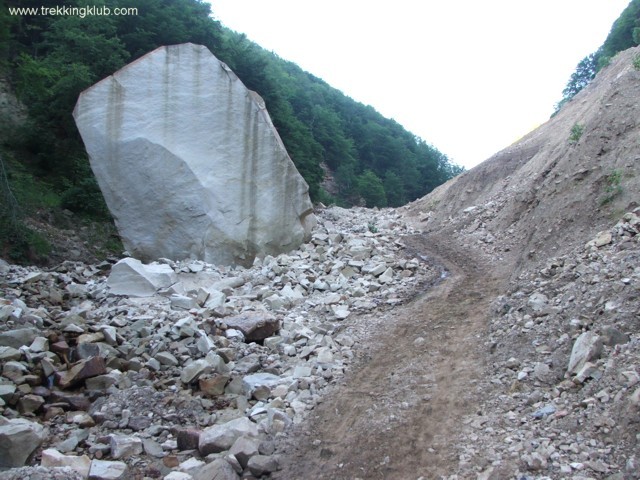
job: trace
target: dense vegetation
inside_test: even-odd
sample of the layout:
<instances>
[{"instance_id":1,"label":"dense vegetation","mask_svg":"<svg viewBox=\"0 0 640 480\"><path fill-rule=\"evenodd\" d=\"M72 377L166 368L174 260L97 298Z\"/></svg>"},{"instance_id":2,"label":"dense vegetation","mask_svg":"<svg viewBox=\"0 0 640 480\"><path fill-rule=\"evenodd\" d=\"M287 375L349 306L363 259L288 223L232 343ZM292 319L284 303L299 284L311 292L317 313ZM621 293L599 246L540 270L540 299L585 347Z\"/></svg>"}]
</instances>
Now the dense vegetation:
<instances>
[{"instance_id":1,"label":"dense vegetation","mask_svg":"<svg viewBox=\"0 0 640 480\"><path fill-rule=\"evenodd\" d=\"M295 164L308 183L313 200L345 205L364 204L371 207L398 206L421 196L461 171L445 155L392 120L385 118L372 108L354 101L316 77L248 40L245 35L228 30L215 21L209 4L198 0L94 0L89 3L82 0L7 0L7 7L0 7L0 67L29 111L28 124L7 136L1 146L7 171L5 192L11 193L21 188L17 179L28 177L28 183L52 194L52 203L82 215L109 217L89 166L84 148L71 116L78 94L84 89L142 55L162 45L190 42L206 45L217 57L229 65L249 88L256 91L264 98L273 120ZM119 16L11 15L9 9L61 6L136 7L137 15ZM0 222L8 219L0 210Z\"/></svg>"},{"instance_id":2,"label":"dense vegetation","mask_svg":"<svg viewBox=\"0 0 640 480\"><path fill-rule=\"evenodd\" d=\"M619 52L640 44L640 0L632 0L614 23L611 30L603 44L600 48L580 61L563 91L563 98L557 105L557 111L595 78L597 72L608 65L611 58Z\"/></svg>"}]
</instances>

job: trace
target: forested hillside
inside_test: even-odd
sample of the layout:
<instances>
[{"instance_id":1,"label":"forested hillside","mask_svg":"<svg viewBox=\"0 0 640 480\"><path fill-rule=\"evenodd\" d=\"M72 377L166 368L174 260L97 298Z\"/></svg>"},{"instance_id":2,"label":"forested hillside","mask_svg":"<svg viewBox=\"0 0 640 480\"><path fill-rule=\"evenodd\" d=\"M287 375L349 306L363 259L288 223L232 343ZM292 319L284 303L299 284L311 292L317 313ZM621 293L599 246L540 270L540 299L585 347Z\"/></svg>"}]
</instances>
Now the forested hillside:
<instances>
[{"instance_id":1,"label":"forested hillside","mask_svg":"<svg viewBox=\"0 0 640 480\"><path fill-rule=\"evenodd\" d=\"M423 195L459 172L461 168L451 163L445 155L392 120L383 117L371 107L358 103L309 73L248 40L245 35L228 30L217 22L209 4L196 0L97 0L90 3L98 8L135 7L137 15L66 15L17 15L9 9L54 7L62 3L57 0L7 0L7 6L0 9L1 67L29 112L29 125L13 133L4 148L10 179L19 171L45 181L59 197L63 207L76 212L104 215L104 205L90 170L84 149L71 116L76 99L81 91L135 59L162 45L190 42L206 45L218 58L228 64L248 87L261 95L294 162L308 183L313 200L345 205L398 206ZM329 167L332 196L321 185ZM66 6L87 6L83 0L63 2Z\"/></svg>"},{"instance_id":2,"label":"forested hillside","mask_svg":"<svg viewBox=\"0 0 640 480\"><path fill-rule=\"evenodd\" d=\"M609 64L613 56L622 51L640 44L640 0L632 0L614 23L609 34L600 48L580 61L563 91L563 99L556 105L558 110L594 79L597 72Z\"/></svg>"}]
</instances>

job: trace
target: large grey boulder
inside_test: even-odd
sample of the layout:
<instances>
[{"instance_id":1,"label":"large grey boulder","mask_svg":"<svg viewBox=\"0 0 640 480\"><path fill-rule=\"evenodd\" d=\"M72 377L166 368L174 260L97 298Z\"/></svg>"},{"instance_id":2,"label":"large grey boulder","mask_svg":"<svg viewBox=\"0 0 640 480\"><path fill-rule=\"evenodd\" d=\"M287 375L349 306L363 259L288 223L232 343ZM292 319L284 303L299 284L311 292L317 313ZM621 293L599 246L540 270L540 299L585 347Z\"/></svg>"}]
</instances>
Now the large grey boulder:
<instances>
[{"instance_id":1,"label":"large grey boulder","mask_svg":"<svg viewBox=\"0 0 640 480\"><path fill-rule=\"evenodd\" d=\"M0 422L0 468L4 468L21 467L42 443L46 437L47 433L44 427L39 424L23 419L15 419L5 420L3 416Z\"/></svg>"},{"instance_id":2,"label":"large grey boulder","mask_svg":"<svg viewBox=\"0 0 640 480\"><path fill-rule=\"evenodd\" d=\"M270 119L263 101L255 92L249 91L228 67L214 57L206 47L190 43L158 48L81 93L74 111L74 117L90 158L91 165L126 248L134 256L144 261L165 257L178 260L190 258L225 264L251 264L256 255L275 255L295 248L308 237L315 222L306 182L298 173Z\"/></svg>"}]
</instances>

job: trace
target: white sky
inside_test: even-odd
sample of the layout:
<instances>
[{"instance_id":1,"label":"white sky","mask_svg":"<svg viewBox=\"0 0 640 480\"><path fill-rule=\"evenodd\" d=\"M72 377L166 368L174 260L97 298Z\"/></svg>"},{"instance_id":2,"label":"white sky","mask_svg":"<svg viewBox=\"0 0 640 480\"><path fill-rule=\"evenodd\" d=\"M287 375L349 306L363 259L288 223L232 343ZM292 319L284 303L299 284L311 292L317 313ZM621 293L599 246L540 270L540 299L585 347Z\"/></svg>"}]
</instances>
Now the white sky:
<instances>
[{"instance_id":1,"label":"white sky","mask_svg":"<svg viewBox=\"0 0 640 480\"><path fill-rule=\"evenodd\" d=\"M603 43L613 24L630 0L252 0L211 0L214 17L227 27L245 34L253 41L320 78L359 102L370 105L433 145L455 162L469 168L509 145L548 119L577 63Z\"/></svg>"}]
</instances>

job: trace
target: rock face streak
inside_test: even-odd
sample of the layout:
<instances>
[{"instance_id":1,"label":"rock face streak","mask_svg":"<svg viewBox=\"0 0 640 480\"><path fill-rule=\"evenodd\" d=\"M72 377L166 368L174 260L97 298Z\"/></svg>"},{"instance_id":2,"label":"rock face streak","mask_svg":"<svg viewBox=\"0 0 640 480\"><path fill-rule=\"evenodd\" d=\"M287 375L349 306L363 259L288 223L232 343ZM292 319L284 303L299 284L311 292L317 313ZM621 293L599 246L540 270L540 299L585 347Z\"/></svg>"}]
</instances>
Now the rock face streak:
<instances>
[{"instance_id":1,"label":"rock face streak","mask_svg":"<svg viewBox=\"0 0 640 480\"><path fill-rule=\"evenodd\" d=\"M308 235L315 221L306 183L298 173L272 123L261 98L246 88L233 72L204 46L184 44L158 48L81 93L74 112L74 117L90 157L91 165L126 248L140 260L152 260L160 257L201 259L211 263L250 265L256 255L277 254L297 247Z\"/></svg>"}]
</instances>

